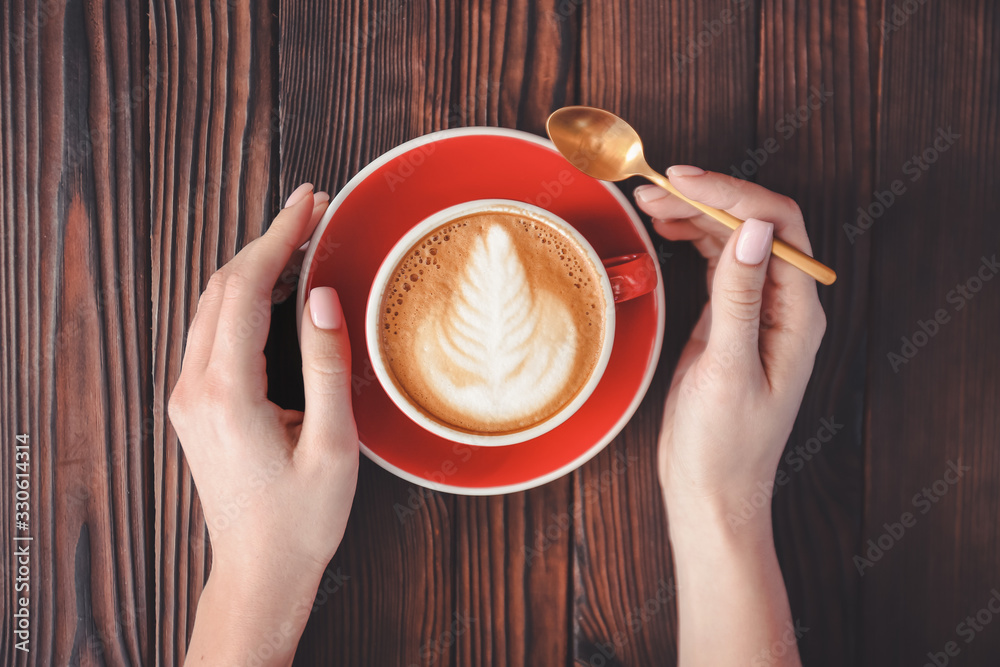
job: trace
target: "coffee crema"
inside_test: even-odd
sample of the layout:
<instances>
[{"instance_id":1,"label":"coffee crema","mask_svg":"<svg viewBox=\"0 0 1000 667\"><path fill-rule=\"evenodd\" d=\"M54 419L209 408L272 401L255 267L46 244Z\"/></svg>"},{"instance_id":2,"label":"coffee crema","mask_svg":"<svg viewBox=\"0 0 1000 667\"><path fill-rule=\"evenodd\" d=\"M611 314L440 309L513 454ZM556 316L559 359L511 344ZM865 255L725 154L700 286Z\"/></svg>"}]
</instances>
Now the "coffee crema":
<instances>
[{"instance_id":1,"label":"coffee crema","mask_svg":"<svg viewBox=\"0 0 1000 667\"><path fill-rule=\"evenodd\" d=\"M587 383L599 361L604 343L606 306L601 277L586 251L559 227L526 214L488 210L454 219L428 233L399 261L385 287L381 303L379 326L382 356L398 388L429 418L451 428L474 433L501 434L523 430L544 422L568 404Z\"/></svg>"}]
</instances>

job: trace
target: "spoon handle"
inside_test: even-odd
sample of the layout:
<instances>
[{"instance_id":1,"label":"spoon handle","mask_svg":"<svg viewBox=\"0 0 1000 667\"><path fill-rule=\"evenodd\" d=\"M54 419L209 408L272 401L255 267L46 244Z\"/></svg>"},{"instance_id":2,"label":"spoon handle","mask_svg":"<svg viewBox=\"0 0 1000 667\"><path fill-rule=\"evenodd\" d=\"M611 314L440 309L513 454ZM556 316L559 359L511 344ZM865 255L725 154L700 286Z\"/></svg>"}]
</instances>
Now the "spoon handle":
<instances>
[{"instance_id":1,"label":"spoon handle","mask_svg":"<svg viewBox=\"0 0 1000 667\"><path fill-rule=\"evenodd\" d=\"M779 257L825 285L830 285L834 283L837 276L833 270L817 260L782 241L775 237L772 247L773 254ZM725 211L707 205L689 198L680 193L671 183L667 177L650 169L640 175L662 187L673 195L690 204L704 213L724 224L731 229L736 230L744 221Z\"/></svg>"}]
</instances>

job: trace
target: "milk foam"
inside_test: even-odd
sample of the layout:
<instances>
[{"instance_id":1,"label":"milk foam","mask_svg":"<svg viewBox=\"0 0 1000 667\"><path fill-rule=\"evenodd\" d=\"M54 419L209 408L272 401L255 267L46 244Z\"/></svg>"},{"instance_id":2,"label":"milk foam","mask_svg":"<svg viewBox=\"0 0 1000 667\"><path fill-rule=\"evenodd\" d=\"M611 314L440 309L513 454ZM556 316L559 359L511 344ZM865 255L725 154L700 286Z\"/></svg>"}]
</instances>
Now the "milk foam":
<instances>
[{"instance_id":1,"label":"milk foam","mask_svg":"<svg viewBox=\"0 0 1000 667\"><path fill-rule=\"evenodd\" d=\"M493 225L482 238L476 239L464 273L450 302L420 324L416 340L415 363L443 402L474 419L489 422L525 421L540 405L549 402L564 390L577 350L577 337L572 316L568 308L553 295L543 290L532 294L526 278L525 269L508 233L501 226Z\"/></svg>"},{"instance_id":2,"label":"milk foam","mask_svg":"<svg viewBox=\"0 0 1000 667\"><path fill-rule=\"evenodd\" d=\"M493 433L516 431L544 421L572 399L589 379L603 348L604 294L599 275L586 253L560 229L530 218L499 212L484 212L450 222L427 235L398 263L383 298L380 324L382 352L395 383L426 415L450 427L474 432Z\"/></svg>"}]
</instances>

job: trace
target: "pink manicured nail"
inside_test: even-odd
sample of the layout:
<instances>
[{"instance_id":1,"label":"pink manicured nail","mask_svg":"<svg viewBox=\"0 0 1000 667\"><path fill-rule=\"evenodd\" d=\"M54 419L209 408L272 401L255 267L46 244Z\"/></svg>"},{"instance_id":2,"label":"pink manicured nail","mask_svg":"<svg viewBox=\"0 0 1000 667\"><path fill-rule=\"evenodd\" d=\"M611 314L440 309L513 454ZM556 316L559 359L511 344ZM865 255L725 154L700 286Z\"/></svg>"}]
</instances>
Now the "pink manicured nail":
<instances>
[{"instance_id":1,"label":"pink manicured nail","mask_svg":"<svg viewBox=\"0 0 1000 667\"><path fill-rule=\"evenodd\" d=\"M292 192L286 201L285 208L291 207L300 201L313 189L313 185L310 183L303 183Z\"/></svg>"},{"instance_id":2,"label":"pink manicured nail","mask_svg":"<svg viewBox=\"0 0 1000 667\"><path fill-rule=\"evenodd\" d=\"M324 191L319 191L314 194L314 205L331 200L330 199L330 195Z\"/></svg>"},{"instance_id":3,"label":"pink manicured nail","mask_svg":"<svg viewBox=\"0 0 1000 667\"><path fill-rule=\"evenodd\" d=\"M300 251L305 251L309 248L310 241L307 241L301 245L298 249Z\"/></svg>"},{"instance_id":4,"label":"pink manicured nail","mask_svg":"<svg viewBox=\"0 0 1000 667\"><path fill-rule=\"evenodd\" d=\"M644 185L637 187L634 191L634 195L641 203L649 203L664 198L669 194L665 189L652 185Z\"/></svg>"},{"instance_id":5,"label":"pink manicured nail","mask_svg":"<svg viewBox=\"0 0 1000 667\"><path fill-rule=\"evenodd\" d=\"M747 265L755 266L761 263L770 251L773 239L773 224L756 219L750 218L745 221L740 229L740 235L736 245L735 254L738 261Z\"/></svg>"},{"instance_id":6,"label":"pink manicured nail","mask_svg":"<svg viewBox=\"0 0 1000 667\"><path fill-rule=\"evenodd\" d=\"M335 289L328 287L317 287L310 291L309 300L311 316L315 326L321 329L330 330L339 329L343 321L343 316L339 297Z\"/></svg>"},{"instance_id":7,"label":"pink manicured nail","mask_svg":"<svg viewBox=\"0 0 1000 667\"><path fill-rule=\"evenodd\" d=\"M667 175L671 177L676 176L683 177L687 177L703 175L705 171L698 167L689 165L676 165L670 167L667 171Z\"/></svg>"}]
</instances>

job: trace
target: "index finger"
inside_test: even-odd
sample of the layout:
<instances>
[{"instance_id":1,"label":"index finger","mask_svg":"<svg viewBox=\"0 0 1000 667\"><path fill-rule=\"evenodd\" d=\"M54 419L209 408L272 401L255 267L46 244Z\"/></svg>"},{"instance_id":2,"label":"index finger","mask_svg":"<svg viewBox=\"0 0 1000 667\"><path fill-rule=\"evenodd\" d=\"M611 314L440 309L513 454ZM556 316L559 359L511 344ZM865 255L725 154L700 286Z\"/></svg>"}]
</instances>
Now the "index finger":
<instances>
[{"instance_id":1,"label":"index finger","mask_svg":"<svg viewBox=\"0 0 1000 667\"><path fill-rule=\"evenodd\" d=\"M667 170L671 183L684 195L700 202L726 211L743 220L755 218L772 222L775 226L775 236L804 252L811 255L811 247L800 208L793 199L754 183L716 172L704 172L696 167L684 166L674 166ZM665 198L670 205L678 208L687 207L691 212L687 217L694 219L700 212L678 198Z\"/></svg>"},{"instance_id":2,"label":"index finger","mask_svg":"<svg viewBox=\"0 0 1000 667\"><path fill-rule=\"evenodd\" d=\"M727 211L743 220L754 218L773 223L775 236L811 256L812 251L801 210L792 198L774 192L760 185L715 172L705 172L695 167L680 166L668 169L668 174L673 184L682 194L698 201ZM768 266L769 290L775 290L774 294L765 294L765 301L792 304L796 306L775 311L782 323L797 331L807 331L812 325L815 310L819 303L816 283L813 278L780 258L774 258ZM669 197L675 201L662 204L675 209L684 206L692 211L692 220L697 222L697 210L676 197Z\"/></svg>"},{"instance_id":3,"label":"index finger","mask_svg":"<svg viewBox=\"0 0 1000 667\"><path fill-rule=\"evenodd\" d=\"M312 214L314 201L311 184L305 184L292 193L288 203L264 234L247 245L226 267L226 283L221 305L216 335L209 365L222 364L228 373L247 373L253 376L258 375L254 362L264 363L260 357L266 342L269 328L272 290L292 255L310 236L315 225Z\"/></svg>"}]
</instances>

